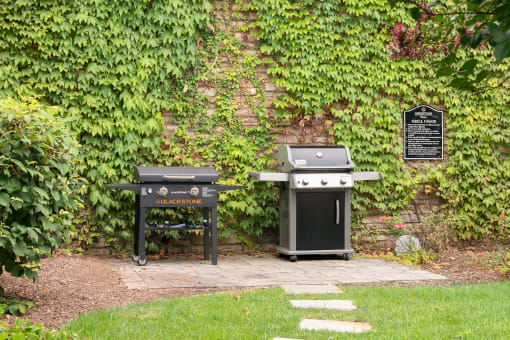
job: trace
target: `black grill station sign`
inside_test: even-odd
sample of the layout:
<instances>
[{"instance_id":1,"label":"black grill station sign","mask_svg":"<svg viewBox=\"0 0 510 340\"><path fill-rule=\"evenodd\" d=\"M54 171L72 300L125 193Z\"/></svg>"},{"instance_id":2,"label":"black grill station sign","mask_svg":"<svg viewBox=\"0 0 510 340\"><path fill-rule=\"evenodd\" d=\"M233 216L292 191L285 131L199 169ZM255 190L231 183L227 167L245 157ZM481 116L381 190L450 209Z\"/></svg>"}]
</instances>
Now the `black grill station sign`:
<instances>
[{"instance_id":1,"label":"black grill station sign","mask_svg":"<svg viewBox=\"0 0 510 340\"><path fill-rule=\"evenodd\" d=\"M410 160L443 159L443 112L426 105L422 105L408 110L404 111L404 159Z\"/></svg>"}]
</instances>

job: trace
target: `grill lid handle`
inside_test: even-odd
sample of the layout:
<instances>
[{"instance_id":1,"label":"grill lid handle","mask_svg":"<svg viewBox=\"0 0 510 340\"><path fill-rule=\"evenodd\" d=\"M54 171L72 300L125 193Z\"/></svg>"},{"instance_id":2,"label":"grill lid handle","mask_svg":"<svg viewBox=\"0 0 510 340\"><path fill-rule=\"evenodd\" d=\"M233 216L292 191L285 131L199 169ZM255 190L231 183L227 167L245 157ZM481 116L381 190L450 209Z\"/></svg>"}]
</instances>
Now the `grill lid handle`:
<instances>
[{"instance_id":1,"label":"grill lid handle","mask_svg":"<svg viewBox=\"0 0 510 340\"><path fill-rule=\"evenodd\" d=\"M163 179L167 181L176 180L195 180L196 176L192 175L163 175Z\"/></svg>"}]
</instances>

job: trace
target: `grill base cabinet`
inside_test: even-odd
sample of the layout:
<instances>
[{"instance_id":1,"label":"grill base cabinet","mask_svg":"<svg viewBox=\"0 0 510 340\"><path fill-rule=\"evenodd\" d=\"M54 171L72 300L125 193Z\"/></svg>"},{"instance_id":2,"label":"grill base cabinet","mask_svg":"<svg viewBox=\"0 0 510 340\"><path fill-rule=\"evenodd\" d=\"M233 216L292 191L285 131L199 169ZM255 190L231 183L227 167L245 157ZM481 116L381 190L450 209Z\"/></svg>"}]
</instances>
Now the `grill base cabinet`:
<instances>
[{"instance_id":1,"label":"grill base cabinet","mask_svg":"<svg viewBox=\"0 0 510 340\"><path fill-rule=\"evenodd\" d=\"M350 200L351 190L331 191L303 191L288 189L288 182L281 182L280 187L280 240L277 249L279 253L287 255L326 254L343 254L347 259L349 254L355 251L351 248L350 235Z\"/></svg>"}]
</instances>

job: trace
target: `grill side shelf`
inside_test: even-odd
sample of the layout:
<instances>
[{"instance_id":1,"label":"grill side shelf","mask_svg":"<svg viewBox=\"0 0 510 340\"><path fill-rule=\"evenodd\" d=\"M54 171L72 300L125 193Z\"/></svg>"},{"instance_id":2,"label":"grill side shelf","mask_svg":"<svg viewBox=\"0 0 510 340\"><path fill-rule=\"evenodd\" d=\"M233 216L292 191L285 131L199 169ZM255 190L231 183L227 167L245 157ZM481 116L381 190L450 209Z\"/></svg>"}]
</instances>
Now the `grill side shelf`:
<instances>
[{"instance_id":1,"label":"grill side shelf","mask_svg":"<svg viewBox=\"0 0 510 340\"><path fill-rule=\"evenodd\" d=\"M264 172L263 172L249 172L250 177L255 177L257 180L262 181L287 182L289 181L289 174L287 173Z\"/></svg>"},{"instance_id":2,"label":"grill side shelf","mask_svg":"<svg viewBox=\"0 0 510 340\"><path fill-rule=\"evenodd\" d=\"M248 187L244 185L216 185L216 190L219 191L227 191L234 190L245 189Z\"/></svg>"},{"instance_id":3,"label":"grill side shelf","mask_svg":"<svg viewBox=\"0 0 510 340\"><path fill-rule=\"evenodd\" d=\"M141 190L141 186L138 184L107 184L106 186L111 189L123 190L127 190L134 191L140 193Z\"/></svg>"}]
</instances>

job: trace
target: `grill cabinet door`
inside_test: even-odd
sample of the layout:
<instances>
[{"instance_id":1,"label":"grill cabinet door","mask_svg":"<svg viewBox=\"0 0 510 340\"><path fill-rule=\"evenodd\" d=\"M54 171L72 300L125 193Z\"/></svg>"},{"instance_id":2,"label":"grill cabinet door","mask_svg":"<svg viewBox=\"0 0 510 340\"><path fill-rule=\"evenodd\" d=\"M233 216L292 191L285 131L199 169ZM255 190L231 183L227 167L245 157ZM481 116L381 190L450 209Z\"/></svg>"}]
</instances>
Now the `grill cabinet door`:
<instances>
[{"instance_id":1,"label":"grill cabinet door","mask_svg":"<svg viewBox=\"0 0 510 340\"><path fill-rule=\"evenodd\" d=\"M320 250L345 249L345 214L344 210L345 204L345 192L342 191L338 192L296 192L296 250Z\"/></svg>"}]
</instances>

